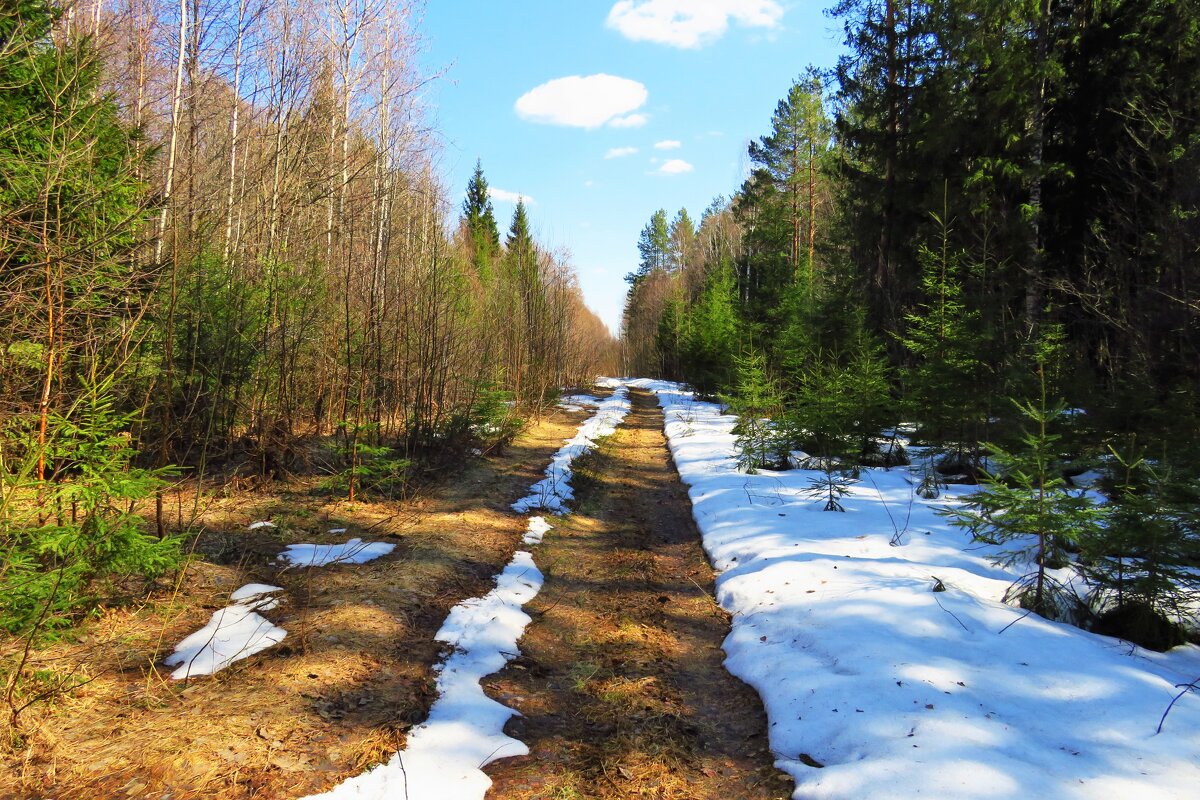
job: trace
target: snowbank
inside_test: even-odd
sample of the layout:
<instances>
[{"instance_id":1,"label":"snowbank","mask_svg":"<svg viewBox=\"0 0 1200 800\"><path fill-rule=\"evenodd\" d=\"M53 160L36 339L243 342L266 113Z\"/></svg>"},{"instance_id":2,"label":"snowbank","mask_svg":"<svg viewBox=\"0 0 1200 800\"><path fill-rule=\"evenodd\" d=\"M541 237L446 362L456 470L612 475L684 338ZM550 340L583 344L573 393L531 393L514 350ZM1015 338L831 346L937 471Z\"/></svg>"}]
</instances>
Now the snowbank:
<instances>
[{"instance_id":1,"label":"snowbank","mask_svg":"<svg viewBox=\"0 0 1200 800\"><path fill-rule=\"evenodd\" d=\"M848 513L827 512L803 491L816 473L799 470L748 475L735 471L733 417L665 382L636 381L658 393L671 450L689 492L707 552L718 572L717 599L734 617L725 646L728 669L760 692L770 720L770 742L779 767L796 778L795 798L906 798L914 796L965 798L1195 798L1200 786L1200 697L1188 695L1177 704L1157 736L1158 720L1180 684L1200 678L1200 649L1189 645L1162 655L1030 615L1001 603L1001 596L1019 572L993 566L990 554L933 512L968 492L959 486L932 502L915 496L909 470L867 470L844 502Z\"/></svg>"},{"instance_id":2,"label":"snowbank","mask_svg":"<svg viewBox=\"0 0 1200 800\"><path fill-rule=\"evenodd\" d=\"M234 662L271 647L284 639L287 632L255 612L274 609L279 602L271 595L283 589L263 584L250 584L237 589L231 596L232 604L214 613L206 626L185 638L176 647L174 653L164 659L164 664L171 666L180 665L171 675L176 680L218 672Z\"/></svg>"},{"instance_id":3,"label":"snowbank","mask_svg":"<svg viewBox=\"0 0 1200 800\"><path fill-rule=\"evenodd\" d=\"M323 566L335 563L354 564L361 564L391 553L395 549L395 544L379 542L364 543L360 538L353 538L342 544L291 544L278 556L282 560L296 566ZM339 530L344 533L344 529Z\"/></svg>"}]
</instances>

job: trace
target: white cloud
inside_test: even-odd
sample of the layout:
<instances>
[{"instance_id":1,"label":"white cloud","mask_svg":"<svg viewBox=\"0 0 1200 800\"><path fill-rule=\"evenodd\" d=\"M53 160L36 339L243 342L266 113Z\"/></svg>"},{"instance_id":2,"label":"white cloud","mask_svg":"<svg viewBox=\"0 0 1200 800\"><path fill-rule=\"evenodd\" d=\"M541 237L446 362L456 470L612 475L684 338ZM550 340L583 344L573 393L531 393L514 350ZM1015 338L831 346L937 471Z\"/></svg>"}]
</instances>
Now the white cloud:
<instances>
[{"instance_id":1,"label":"white cloud","mask_svg":"<svg viewBox=\"0 0 1200 800\"><path fill-rule=\"evenodd\" d=\"M663 140L654 144L655 149L663 150L679 149L683 144L677 140Z\"/></svg>"},{"instance_id":2,"label":"white cloud","mask_svg":"<svg viewBox=\"0 0 1200 800\"><path fill-rule=\"evenodd\" d=\"M586 180L583 184L585 188L590 188L594 186L594 181L589 179L590 180Z\"/></svg>"},{"instance_id":3,"label":"white cloud","mask_svg":"<svg viewBox=\"0 0 1200 800\"><path fill-rule=\"evenodd\" d=\"M613 118L608 124L614 128L636 128L641 127L647 123L648 118L645 114L639 113Z\"/></svg>"},{"instance_id":4,"label":"white cloud","mask_svg":"<svg viewBox=\"0 0 1200 800\"><path fill-rule=\"evenodd\" d=\"M488 192L489 198L497 202L506 203L515 205L519 200L524 202L525 205L536 205L536 201L527 195L495 187L489 187Z\"/></svg>"},{"instance_id":5,"label":"white cloud","mask_svg":"<svg viewBox=\"0 0 1200 800\"><path fill-rule=\"evenodd\" d=\"M692 164L680 159L672 159L663 163L657 171L658 174L669 175L677 175L692 172L694 168Z\"/></svg>"},{"instance_id":6,"label":"white cloud","mask_svg":"<svg viewBox=\"0 0 1200 800\"><path fill-rule=\"evenodd\" d=\"M695 48L711 43L725 34L731 19L744 27L775 28L781 21L784 13L782 5L776 0L622 0L612 6L606 24L630 40L655 42L681 48Z\"/></svg>"},{"instance_id":7,"label":"white cloud","mask_svg":"<svg viewBox=\"0 0 1200 800\"><path fill-rule=\"evenodd\" d=\"M612 159L624 157L636 154L638 152L638 148L634 147L616 147L608 150L605 154L604 159Z\"/></svg>"},{"instance_id":8,"label":"white cloud","mask_svg":"<svg viewBox=\"0 0 1200 800\"><path fill-rule=\"evenodd\" d=\"M587 76L571 76L555 79L540 85L521 96L515 103L515 111L521 118L531 122L593 129L610 122L617 126L617 120L641 107L649 97L646 87L637 81L605 74Z\"/></svg>"}]
</instances>

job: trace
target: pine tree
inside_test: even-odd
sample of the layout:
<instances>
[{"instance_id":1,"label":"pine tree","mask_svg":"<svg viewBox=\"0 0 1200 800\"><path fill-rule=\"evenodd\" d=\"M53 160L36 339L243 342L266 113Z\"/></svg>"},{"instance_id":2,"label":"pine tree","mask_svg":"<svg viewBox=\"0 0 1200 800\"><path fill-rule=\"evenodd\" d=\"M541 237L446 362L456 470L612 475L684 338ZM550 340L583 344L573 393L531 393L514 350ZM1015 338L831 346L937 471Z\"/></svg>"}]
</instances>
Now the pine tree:
<instances>
[{"instance_id":1,"label":"pine tree","mask_svg":"<svg viewBox=\"0 0 1200 800\"><path fill-rule=\"evenodd\" d=\"M665 209L660 209L652 215L651 219L640 233L637 247L640 258L637 270L626 275L625 280L634 287L654 271L666 271L670 264L671 234Z\"/></svg>"},{"instance_id":2,"label":"pine tree","mask_svg":"<svg viewBox=\"0 0 1200 800\"><path fill-rule=\"evenodd\" d=\"M822 81L816 70L810 67L804 77L794 82L785 98L778 103L771 121L771 132L749 145L749 158L756 168L752 180L761 188L769 187L771 193L762 199L779 207L787 228L787 255L794 275L805 272L811 286L817 225L818 185L822 169L821 161L830 147L831 125L825 112Z\"/></svg>"}]
</instances>

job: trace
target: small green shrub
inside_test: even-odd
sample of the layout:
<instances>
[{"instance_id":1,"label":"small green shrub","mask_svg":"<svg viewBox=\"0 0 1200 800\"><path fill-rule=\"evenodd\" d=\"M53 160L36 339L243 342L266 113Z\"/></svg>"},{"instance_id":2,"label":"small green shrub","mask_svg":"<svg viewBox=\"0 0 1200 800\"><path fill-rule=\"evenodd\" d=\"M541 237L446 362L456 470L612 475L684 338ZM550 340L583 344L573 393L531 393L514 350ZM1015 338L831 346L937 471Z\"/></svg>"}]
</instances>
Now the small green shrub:
<instances>
[{"instance_id":1,"label":"small green shrub","mask_svg":"<svg viewBox=\"0 0 1200 800\"><path fill-rule=\"evenodd\" d=\"M109 383L84 391L76 405L64 414L50 414L45 449L39 449L35 419L16 419L2 434L7 443L17 442L23 455L15 470L2 474L4 492L0 504L0 627L13 634L41 639L55 636L101 603L122 593L121 580L131 577L152 579L177 566L181 555L175 538L159 539L146 532L144 522L133 510L135 503L153 496L174 470L133 467L134 451L127 433L134 415L115 412ZM44 480L37 480L37 463L42 456L48 468Z\"/></svg>"},{"instance_id":2,"label":"small green shrub","mask_svg":"<svg viewBox=\"0 0 1200 800\"><path fill-rule=\"evenodd\" d=\"M1032 564L1032 570L1017 580L1010 593L1023 605L1048 618L1061 618L1071 603L1046 571L1068 565L1072 553L1099 537L1106 512L1084 491L1070 489L1061 474L1056 445L1059 438L1050 429L1066 410L1064 402L1048 407L1043 396L1040 403L1017 403L1018 410L1033 424L1020 439L1019 449L1005 450L990 444L992 470L983 474L980 490L966 497L962 506L942 511L953 525L968 529L976 541L1005 548L994 560L1004 566Z\"/></svg>"},{"instance_id":3,"label":"small green shrub","mask_svg":"<svg viewBox=\"0 0 1200 800\"><path fill-rule=\"evenodd\" d=\"M776 469L785 463L785 442L772 418L781 415L782 401L776 383L767 375L764 357L756 352L737 359L737 386L735 395L722 398L731 411L739 417L735 427L738 467L749 474L754 474L760 469Z\"/></svg>"},{"instance_id":4,"label":"small green shrub","mask_svg":"<svg viewBox=\"0 0 1200 800\"><path fill-rule=\"evenodd\" d=\"M343 468L327 478L323 483L323 488L334 493L346 493L351 501L362 492L392 498L401 495L408 484L412 467L412 460L393 447L372 442L372 435L377 432L378 426L374 423L355 424L347 421L342 424L347 433L344 443L339 444L334 450Z\"/></svg>"}]
</instances>

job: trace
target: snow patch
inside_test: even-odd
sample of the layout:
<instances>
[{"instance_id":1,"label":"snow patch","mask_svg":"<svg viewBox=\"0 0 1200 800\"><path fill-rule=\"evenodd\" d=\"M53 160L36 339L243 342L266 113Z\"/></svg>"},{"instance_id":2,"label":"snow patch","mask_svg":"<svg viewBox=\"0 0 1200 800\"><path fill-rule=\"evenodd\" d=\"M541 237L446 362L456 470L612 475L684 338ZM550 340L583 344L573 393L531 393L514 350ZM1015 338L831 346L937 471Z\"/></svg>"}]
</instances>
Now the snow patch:
<instances>
[{"instance_id":1,"label":"snow patch","mask_svg":"<svg viewBox=\"0 0 1200 800\"><path fill-rule=\"evenodd\" d=\"M268 596L275 593L285 591L280 587L265 584L252 583L235 590L230 596L231 600L241 603L260 600L255 606L256 610L269 610L276 607L278 603L276 599Z\"/></svg>"},{"instance_id":2,"label":"snow patch","mask_svg":"<svg viewBox=\"0 0 1200 800\"><path fill-rule=\"evenodd\" d=\"M523 539L523 543L532 545L541 543L543 536L553 528L542 516L534 516L529 518L527 531Z\"/></svg>"},{"instance_id":3,"label":"snow patch","mask_svg":"<svg viewBox=\"0 0 1200 800\"><path fill-rule=\"evenodd\" d=\"M286 637L287 632L255 612L277 608L278 600L272 595L283 590L279 587L262 584L247 584L231 594L232 604L214 613L206 626L185 638L175 647L175 652L163 659L166 666L180 665L172 674L172 678L179 680L200 675L213 674L235 662L275 645Z\"/></svg>"},{"instance_id":4,"label":"snow patch","mask_svg":"<svg viewBox=\"0 0 1200 800\"><path fill-rule=\"evenodd\" d=\"M575 412L582 411L586 408L593 408L599 406L602 400L594 396L586 394L564 395L559 400L558 407L568 411Z\"/></svg>"},{"instance_id":5,"label":"snow patch","mask_svg":"<svg viewBox=\"0 0 1200 800\"><path fill-rule=\"evenodd\" d=\"M253 523L248 526L248 530L256 530L266 528L275 528L277 527L275 523L270 521L259 521Z\"/></svg>"},{"instance_id":6,"label":"snow patch","mask_svg":"<svg viewBox=\"0 0 1200 800\"><path fill-rule=\"evenodd\" d=\"M359 538L353 538L342 544L291 544L278 556L282 560L296 566L323 566L336 563L351 564L361 564L391 553L395 547L393 543L375 542L365 543Z\"/></svg>"},{"instance_id":7,"label":"snow patch","mask_svg":"<svg viewBox=\"0 0 1200 800\"><path fill-rule=\"evenodd\" d=\"M529 552L519 551L498 578L496 588L483 597L470 599L454 607L435 638L454 647L454 651L440 669L437 681L438 696L427 721L409 733L407 748L382 766L347 781L312 800L388 800L397 796L418 800L448 800L452 798L482 798L492 782L480 769L498 758L528 754L528 747L503 733L503 726L516 712L486 696L480 683L484 677L500 670L517 652L517 642L531 618L520 609L541 590L543 579Z\"/></svg>"}]
</instances>

